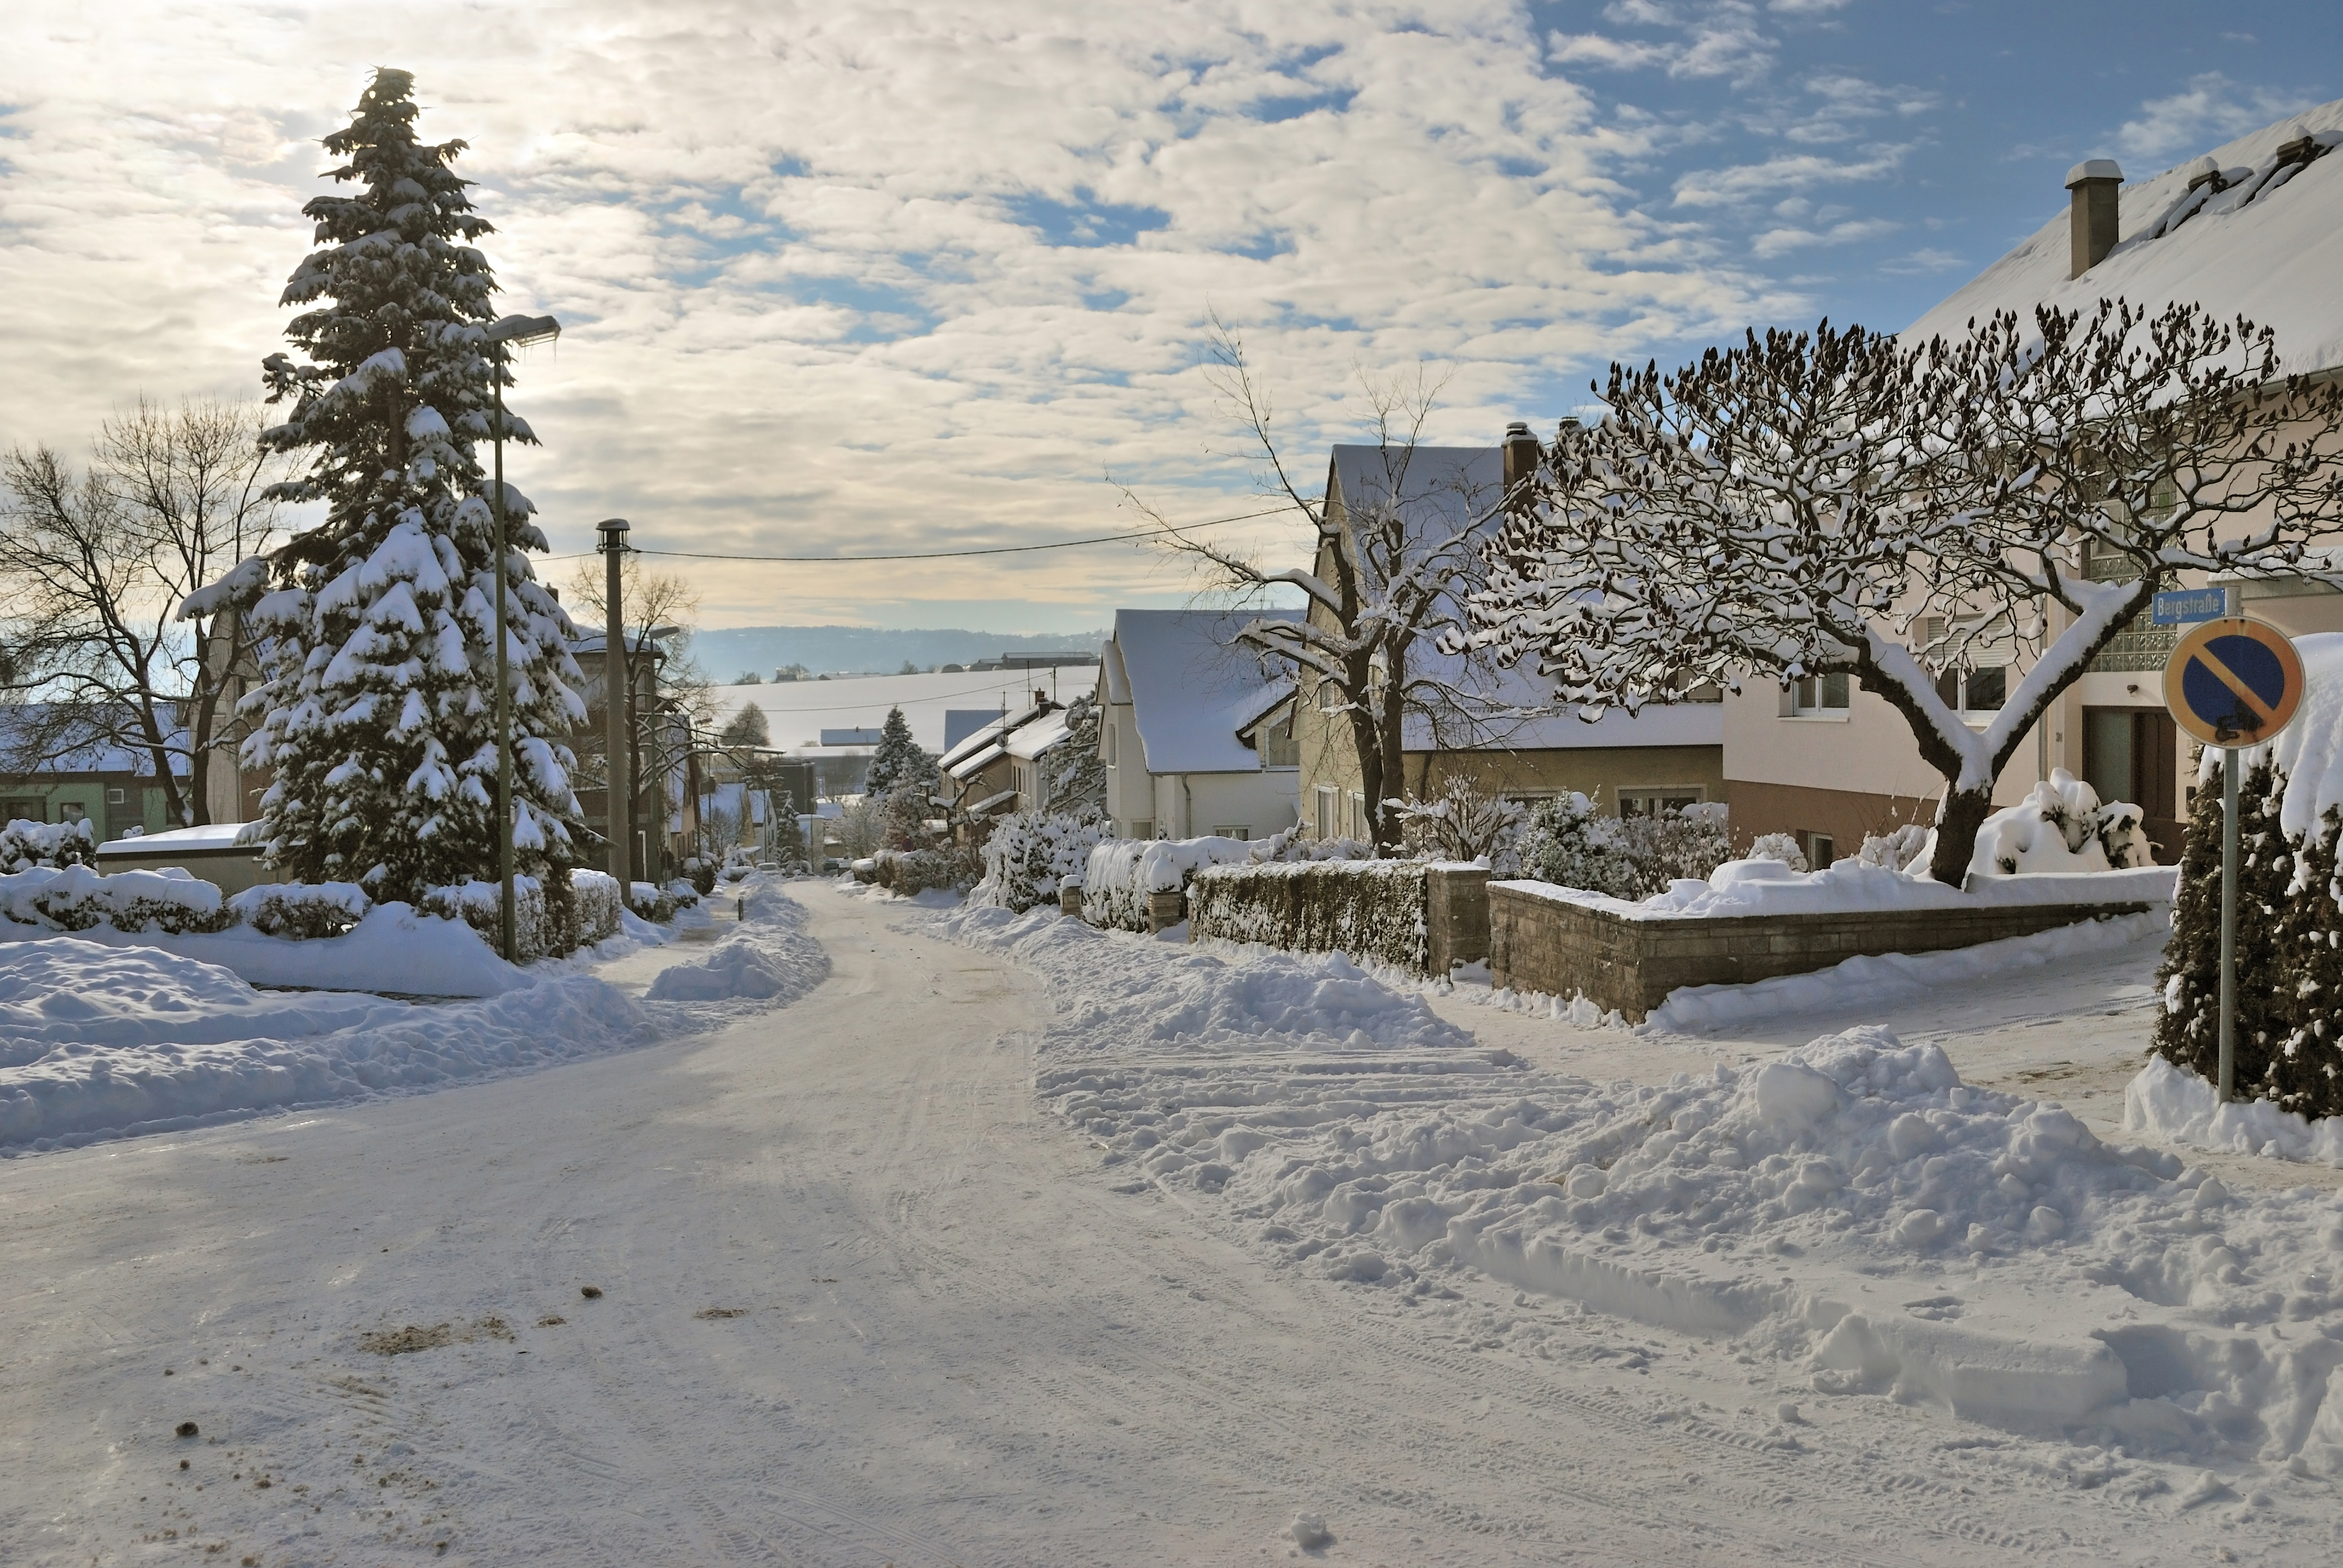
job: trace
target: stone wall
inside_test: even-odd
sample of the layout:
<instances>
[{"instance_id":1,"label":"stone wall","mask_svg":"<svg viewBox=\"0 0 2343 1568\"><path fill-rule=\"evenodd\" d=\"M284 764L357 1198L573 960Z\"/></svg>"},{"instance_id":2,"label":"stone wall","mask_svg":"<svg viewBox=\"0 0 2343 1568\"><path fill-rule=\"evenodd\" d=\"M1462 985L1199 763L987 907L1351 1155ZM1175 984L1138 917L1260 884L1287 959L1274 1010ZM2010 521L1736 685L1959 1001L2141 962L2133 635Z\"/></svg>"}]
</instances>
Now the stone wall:
<instances>
[{"instance_id":1,"label":"stone wall","mask_svg":"<svg viewBox=\"0 0 2343 1568\"><path fill-rule=\"evenodd\" d=\"M1489 888L1490 960L1493 985L1567 998L1582 994L1597 1006L1639 1022L1678 987L1744 983L1827 968L1852 957L1952 950L2095 920L2145 912L2147 903L2006 906L1832 914L1636 920L1500 884Z\"/></svg>"},{"instance_id":2,"label":"stone wall","mask_svg":"<svg viewBox=\"0 0 2343 1568\"><path fill-rule=\"evenodd\" d=\"M1446 977L1454 965L1481 961L1490 957L1490 870L1481 866L1435 864L1427 869L1425 891L1425 972L1437 977Z\"/></svg>"}]
</instances>

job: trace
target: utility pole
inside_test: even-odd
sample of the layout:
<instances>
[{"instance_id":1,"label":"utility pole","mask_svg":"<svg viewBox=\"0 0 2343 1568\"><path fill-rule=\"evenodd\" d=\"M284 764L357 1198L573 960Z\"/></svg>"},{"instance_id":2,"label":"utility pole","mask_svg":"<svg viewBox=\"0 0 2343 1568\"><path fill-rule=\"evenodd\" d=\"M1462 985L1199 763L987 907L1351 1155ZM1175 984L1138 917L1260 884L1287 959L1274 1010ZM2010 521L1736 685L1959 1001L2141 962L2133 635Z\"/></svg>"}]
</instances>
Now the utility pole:
<instances>
[{"instance_id":1,"label":"utility pole","mask_svg":"<svg viewBox=\"0 0 2343 1568\"><path fill-rule=\"evenodd\" d=\"M628 711L631 692L625 648L621 568L628 526L624 518L611 518L596 525L600 540L598 548L606 557L606 636L604 663L608 792L607 821L610 874L618 880L622 904L630 882L630 818L628 787Z\"/></svg>"},{"instance_id":2,"label":"utility pole","mask_svg":"<svg viewBox=\"0 0 2343 1568\"><path fill-rule=\"evenodd\" d=\"M508 537L502 457L506 428L502 387L510 347L551 340L559 337L560 326L552 317L508 316L493 324L482 336L498 351L490 367L496 417L494 435L494 539L496 719L498 753L498 868L500 889L499 930L502 955L508 963L518 963L513 842L517 827L513 789L509 670L508 667Z\"/></svg>"}]
</instances>

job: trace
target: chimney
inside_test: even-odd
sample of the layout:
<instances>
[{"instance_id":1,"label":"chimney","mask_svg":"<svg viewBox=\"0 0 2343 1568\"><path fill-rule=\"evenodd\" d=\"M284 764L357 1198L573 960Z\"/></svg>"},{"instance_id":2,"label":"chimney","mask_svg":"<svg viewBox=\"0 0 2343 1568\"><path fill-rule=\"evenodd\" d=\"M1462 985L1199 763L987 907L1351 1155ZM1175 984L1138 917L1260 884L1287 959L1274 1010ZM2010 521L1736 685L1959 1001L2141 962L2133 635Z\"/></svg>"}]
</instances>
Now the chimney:
<instances>
[{"instance_id":1,"label":"chimney","mask_svg":"<svg viewBox=\"0 0 2343 1568\"><path fill-rule=\"evenodd\" d=\"M2124 176L2113 159L2094 158L2075 166L2066 175L2066 186L2072 194L2070 219L2070 279L2083 276L2115 247L2118 232L2118 191Z\"/></svg>"},{"instance_id":2,"label":"chimney","mask_svg":"<svg viewBox=\"0 0 2343 1568\"><path fill-rule=\"evenodd\" d=\"M1509 510L1520 508L1525 497L1525 485L1534 477L1541 455L1539 444L1523 420L1508 423L1503 443L1503 477L1506 506Z\"/></svg>"}]
</instances>

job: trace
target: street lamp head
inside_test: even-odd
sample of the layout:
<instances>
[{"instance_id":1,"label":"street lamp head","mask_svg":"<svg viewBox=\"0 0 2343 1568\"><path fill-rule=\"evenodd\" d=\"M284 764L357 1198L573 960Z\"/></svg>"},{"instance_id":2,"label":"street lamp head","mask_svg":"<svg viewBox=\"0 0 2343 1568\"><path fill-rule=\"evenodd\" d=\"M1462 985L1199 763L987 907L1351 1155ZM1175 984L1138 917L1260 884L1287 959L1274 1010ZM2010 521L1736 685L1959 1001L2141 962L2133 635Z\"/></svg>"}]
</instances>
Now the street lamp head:
<instances>
[{"instance_id":1,"label":"street lamp head","mask_svg":"<svg viewBox=\"0 0 2343 1568\"><path fill-rule=\"evenodd\" d=\"M601 538L598 549L607 552L625 549L628 525L625 518L609 518L598 523L595 528Z\"/></svg>"},{"instance_id":2,"label":"street lamp head","mask_svg":"<svg viewBox=\"0 0 2343 1568\"><path fill-rule=\"evenodd\" d=\"M511 315L502 317L486 329L482 337L488 343L522 347L558 338L561 329L557 319L550 316Z\"/></svg>"}]
</instances>

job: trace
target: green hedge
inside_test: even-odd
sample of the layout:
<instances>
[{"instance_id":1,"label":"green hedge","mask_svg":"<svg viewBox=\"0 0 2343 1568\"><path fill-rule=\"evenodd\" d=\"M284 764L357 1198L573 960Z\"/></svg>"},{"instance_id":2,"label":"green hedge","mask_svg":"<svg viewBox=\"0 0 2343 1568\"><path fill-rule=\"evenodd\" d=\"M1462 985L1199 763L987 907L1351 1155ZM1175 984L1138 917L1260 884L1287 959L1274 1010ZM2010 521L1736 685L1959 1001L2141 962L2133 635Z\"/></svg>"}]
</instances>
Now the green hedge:
<instances>
[{"instance_id":1,"label":"green hedge","mask_svg":"<svg viewBox=\"0 0 2343 1568\"><path fill-rule=\"evenodd\" d=\"M1213 866L1198 871L1186 890L1192 936L1255 942L1296 951L1340 951L1353 957L1423 971L1426 959L1426 861L1385 859L1315 861Z\"/></svg>"}]
</instances>

